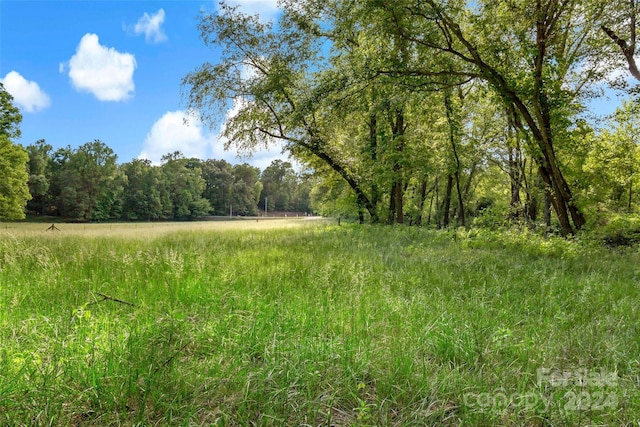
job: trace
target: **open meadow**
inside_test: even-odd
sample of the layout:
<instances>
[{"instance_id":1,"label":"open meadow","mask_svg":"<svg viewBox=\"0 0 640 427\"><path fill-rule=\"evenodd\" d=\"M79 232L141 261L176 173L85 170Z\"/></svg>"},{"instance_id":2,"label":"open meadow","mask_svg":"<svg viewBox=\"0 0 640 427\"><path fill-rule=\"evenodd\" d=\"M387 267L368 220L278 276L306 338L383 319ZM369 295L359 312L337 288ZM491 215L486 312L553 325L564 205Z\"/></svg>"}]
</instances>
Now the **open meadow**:
<instances>
[{"instance_id":1,"label":"open meadow","mask_svg":"<svg viewBox=\"0 0 640 427\"><path fill-rule=\"evenodd\" d=\"M198 425L255 426L356 426L491 425L538 426L638 425L640 418L640 253L637 248L614 250L589 242L540 237L527 232L437 231L405 227L342 225L323 221L283 220L186 223L118 224L57 224L59 231L45 231L48 224L0 224L0 425L69 426Z\"/></svg>"}]
</instances>

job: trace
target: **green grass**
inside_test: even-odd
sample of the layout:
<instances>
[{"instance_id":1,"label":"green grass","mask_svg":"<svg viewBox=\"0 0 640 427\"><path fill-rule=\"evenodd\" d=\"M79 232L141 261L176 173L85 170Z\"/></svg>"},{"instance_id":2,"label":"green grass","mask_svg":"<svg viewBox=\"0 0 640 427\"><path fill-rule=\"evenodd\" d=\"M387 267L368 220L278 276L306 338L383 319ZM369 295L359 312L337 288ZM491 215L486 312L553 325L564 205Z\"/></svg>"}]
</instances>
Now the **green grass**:
<instances>
[{"instance_id":1,"label":"green grass","mask_svg":"<svg viewBox=\"0 0 640 427\"><path fill-rule=\"evenodd\" d=\"M146 225L60 225L61 232L44 232L42 225L12 225L0 232L0 425L226 425L230 426L407 425L636 425L640 420L640 316L639 311L640 253L635 249L613 251L585 242L541 238L527 233L441 232L399 227L341 226L299 220L273 223ZM603 373L608 380L591 377Z\"/></svg>"}]
</instances>

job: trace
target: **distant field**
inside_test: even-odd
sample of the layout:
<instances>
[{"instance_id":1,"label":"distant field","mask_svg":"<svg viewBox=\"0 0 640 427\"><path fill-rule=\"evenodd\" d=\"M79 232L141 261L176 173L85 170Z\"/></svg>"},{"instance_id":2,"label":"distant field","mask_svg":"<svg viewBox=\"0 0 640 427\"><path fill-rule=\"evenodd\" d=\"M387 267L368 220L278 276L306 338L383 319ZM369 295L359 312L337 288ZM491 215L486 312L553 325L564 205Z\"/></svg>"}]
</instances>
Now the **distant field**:
<instances>
[{"instance_id":1,"label":"distant field","mask_svg":"<svg viewBox=\"0 0 640 427\"><path fill-rule=\"evenodd\" d=\"M287 218L281 217L275 218L270 217L255 219L235 219L228 221L219 220L215 221L155 222L96 223L66 223L16 222L0 223L0 237L8 235L13 236L38 235L42 236L47 235L65 235L102 237L115 236L121 237L144 238L154 237L170 233L180 232L238 230L262 230L298 227L303 224L307 224L311 221L332 221L318 217L301 217ZM55 229L48 229L54 224Z\"/></svg>"},{"instance_id":2,"label":"distant field","mask_svg":"<svg viewBox=\"0 0 640 427\"><path fill-rule=\"evenodd\" d=\"M479 231L439 232L414 228L337 225L323 221L277 220L193 223L89 224L57 224L61 231L45 231L48 224L0 224L0 425L131 426L135 425L322 426L522 425L536 426L637 425L640 420L640 254L637 248L614 252L591 243L543 238L528 233Z\"/></svg>"}]
</instances>

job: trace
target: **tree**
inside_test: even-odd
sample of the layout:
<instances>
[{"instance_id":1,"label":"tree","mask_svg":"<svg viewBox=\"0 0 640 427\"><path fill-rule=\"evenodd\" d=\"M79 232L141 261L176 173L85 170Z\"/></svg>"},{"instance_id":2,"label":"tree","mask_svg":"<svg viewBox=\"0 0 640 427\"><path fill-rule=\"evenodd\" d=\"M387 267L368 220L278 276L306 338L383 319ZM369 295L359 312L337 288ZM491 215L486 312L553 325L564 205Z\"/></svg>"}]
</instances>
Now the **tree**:
<instances>
[{"instance_id":1,"label":"tree","mask_svg":"<svg viewBox=\"0 0 640 427\"><path fill-rule=\"evenodd\" d=\"M223 48L218 62L207 63L185 77L182 84L189 87L189 107L199 111L211 127L224 119L227 144L249 150L279 140L288 152L318 175L312 200L326 212L333 208L346 212L344 201L355 204L361 222L367 214L371 221L422 223L422 217L435 218L438 226L456 221L465 226L480 206L489 202L506 209L504 218L536 218L538 202L545 194L545 213L553 207L563 235L574 233L585 225L581 163L587 151L580 136L588 129L580 124L579 114L584 111L583 103L599 89L597 85L615 64L612 46L603 26L617 33L634 21L636 3L622 13L631 18L622 26L615 24L614 5L588 0L488 0L469 3L440 0L354 1L282 0L283 12L275 25L240 13L235 7L223 6L221 14L203 16L199 27L205 43ZM487 195L505 197L504 204L492 199L473 205L474 190L480 184ZM271 205L279 201L267 179L262 190ZM483 95L489 105L486 115L474 114ZM487 186L501 174L505 182L494 191ZM333 198L325 199L320 192L329 189ZM486 171L490 174L483 183L478 174ZM495 124L482 124L493 117ZM232 105L234 114L226 115Z\"/></svg>"},{"instance_id":2,"label":"tree","mask_svg":"<svg viewBox=\"0 0 640 427\"><path fill-rule=\"evenodd\" d=\"M137 220L141 219L147 221L171 218L172 213L170 207L170 202L167 189L160 168L152 165L150 161L145 159L136 159L128 163L121 165L120 169L126 177L122 200L122 217L129 220Z\"/></svg>"},{"instance_id":3,"label":"tree","mask_svg":"<svg viewBox=\"0 0 640 427\"><path fill-rule=\"evenodd\" d=\"M0 181L0 220L7 220L22 219L25 217L24 208L26 203L30 198L29 189L27 184L28 176L26 165L28 158L26 151L16 144L13 144L5 134L0 134L0 177L3 177Z\"/></svg>"},{"instance_id":4,"label":"tree","mask_svg":"<svg viewBox=\"0 0 640 427\"><path fill-rule=\"evenodd\" d=\"M640 80L640 71L636 63L635 57L636 53L637 23L637 19L640 13L638 1L634 0L622 0L624 1L610 2L605 12L598 11L604 16L604 20L600 26L602 30L615 44L619 49L623 55L627 63L629 71L635 79Z\"/></svg>"},{"instance_id":5,"label":"tree","mask_svg":"<svg viewBox=\"0 0 640 427\"><path fill-rule=\"evenodd\" d=\"M73 219L84 220L102 220L119 218L121 214L121 206L120 199L124 182L124 177L119 171L116 163L117 155L105 144L98 140L84 144L74 151L69 147L57 150L54 154L52 165L52 186L56 191L56 205L61 216Z\"/></svg>"},{"instance_id":6,"label":"tree","mask_svg":"<svg viewBox=\"0 0 640 427\"><path fill-rule=\"evenodd\" d=\"M586 170L589 184L587 198L599 208L606 205L617 210L622 209L631 212L637 203L637 195L640 185L640 177L637 172L637 166L640 161L640 106L635 102L625 101L615 112L610 121L610 128L604 130L596 137L591 137L593 144L584 165Z\"/></svg>"},{"instance_id":7,"label":"tree","mask_svg":"<svg viewBox=\"0 0 640 427\"><path fill-rule=\"evenodd\" d=\"M6 220L21 219L25 217L24 209L27 201L31 198L28 186L28 173L27 169L28 155L22 147L14 143L10 140L20 136L19 124L22 118L19 111L13 104L13 98L0 82L0 203L0 220Z\"/></svg>"},{"instance_id":8,"label":"tree","mask_svg":"<svg viewBox=\"0 0 640 427\"><path fill-rule=\"evenodd\" d=\"M211 210L211 206L207 200L201 196L205 188L205 184L200 167L201 160L197 159L185 159L180 152L175 152L162 157L162 164L161 168L163 179L166 184L171 205L171 218L181 220L188 220L209 214Z\"/></svg>"},{"instance_id":9,"label":"tree","mask_svg":"<svg viewBox=\"0 0 640 427\"><path fill-rule=\"evenodd\" d=\"M231 164L224 160L209 159L202 163L202 176L205 182L205 188L203 192L203 197L208 200L211 206L212 214L217 215L228 215L232 204L233 187L235 180L233 168Z\"/></svg>"},{"instance_id":10,"label":"tree","mask_svg":"<svg viewBox=\"0 0 640 427\"><path fill-rule=\"evenodd\" d=\"M13 97L7 92L2 83L0 83L0 134L4 135L9 139L14 139L19 138L21 134L19 126L22 121L22 116L19 109L13 105Z\"/></svg>"},{"instance_id":11,"label":"tree","mask_svg":"<svg viewBox=\"0 0 640 427\"><path fill-rule=\"evenodd\" d=\"M29 157L28 166L29 176L28 181L29 191L31 195L31 199L27 204L27 209L42 215L46 213L46 207L49 191L50 184L49 180L50 176L49 169L49 159L52 147L42 139L33 144L28 146L27 150Z\"/></svg>"},{"instance_id":12,"label":"tree","mask_svg":"<svg viewBox=\"0 0 640 427\"><path fill-rule=\"evenodd\" d=\"M399 1L390 3L374 2L376 8L383 10L388 21L395 24L394 31L416 46L416 50L424 55L423 65L412 70L394 70L407 75L417 75L429 80L442 75L471 77L486 81L515 113L514 122L520 131L530 135L531 150L537 163L540 174L551 195L553 206L564 234L571 234L586 223L564 175L557 154L558 147L562 141L560 137L569 123L568 117L576 111L576 101L585 95L585 88L599 76L597 70L600 64L595 47L599 40L597 24L584 19L580 2L576 0L496 1L480 1L471 9L433 0L421 2ZM455 69L443 69L427 57L452 57L458 64Z\"/></svg>"},{"instance_id":13,"label":"tree","mask_svg":"<svg viewBox=\"0 0 640 427\"><path fill-rule=\"evenodd\" d=\"M288 211L292 210L291 200L296 184L296 174L290 162L283 161L277 158L263 171L260 178L263 185L262 192L260 196L260 202L264 211L265 203L265 199L268 200L268 211Z\"/></svg>"},{"instance_id":14,"label":"tree","mask_svg":"<svg viewBox=\"0 0 640 427\"><path fill-rule=\"evenodd\" d=\"M257 208L258 202L263 186L259 179L260 175L259 168L244 163L233 166L233 171L234 181L231 193L231 204L230 209L238 215L256 215L258 212Z\"/></svg>"},{"instance_id":15,"label":"tree","mask_svg":"<svg viewBox=\"0 0 640 427\"><path fill-rule=\"evenodd\" d=\"M234 145L248 151L277 140L282 141L289 152L298 155L314 156L327 165L346 181L355 193L359 204L365 208L373 218L378 217L375 209L350 166L334 156L318 113L319 103L323 95L314 90L308 77L311 70L318 65L318 46L284 16L280 21L276 32L269 24L262 23L258 18L244 15L235 8L223 5L221 14L203 16L199 26L205 44L221 46L222 54L217 64L206 63L183 79L183 84L189 87L189 108L200 112L203 120L213 126L222 118L226 118L226 111L233 102L239 111L227 120L224 133L229 145Z\"/></svg>"}]
</instances>

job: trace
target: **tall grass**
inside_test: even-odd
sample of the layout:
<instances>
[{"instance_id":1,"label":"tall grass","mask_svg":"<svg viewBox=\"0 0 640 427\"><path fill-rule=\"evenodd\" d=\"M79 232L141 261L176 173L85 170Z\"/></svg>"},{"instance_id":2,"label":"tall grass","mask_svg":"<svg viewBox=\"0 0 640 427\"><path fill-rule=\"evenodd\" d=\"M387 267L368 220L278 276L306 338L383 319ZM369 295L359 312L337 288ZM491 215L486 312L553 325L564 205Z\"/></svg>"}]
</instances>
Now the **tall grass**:
<instances>
[{"instance_id":1,"label":"tall grass","mask_svg":"<svg viewBox=\"0 0 640 427\"><path fill-rule=\"evenodd\" d=\"M440 232L406 228L342 226L285 222L268 224L200 225L139 230L105 225L88 230L81 225L65 226L61 232L8 230L0 238L0 425L573 425L625 425L640 422L640 317L637 305L640 280L640 254L635 250L616 252L581 242L541 238L524 233Z\"/></svg>"}]
</instances>

